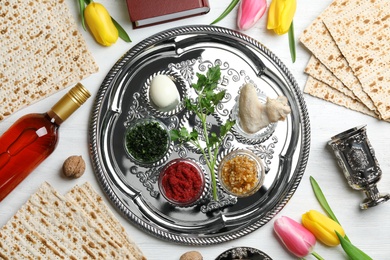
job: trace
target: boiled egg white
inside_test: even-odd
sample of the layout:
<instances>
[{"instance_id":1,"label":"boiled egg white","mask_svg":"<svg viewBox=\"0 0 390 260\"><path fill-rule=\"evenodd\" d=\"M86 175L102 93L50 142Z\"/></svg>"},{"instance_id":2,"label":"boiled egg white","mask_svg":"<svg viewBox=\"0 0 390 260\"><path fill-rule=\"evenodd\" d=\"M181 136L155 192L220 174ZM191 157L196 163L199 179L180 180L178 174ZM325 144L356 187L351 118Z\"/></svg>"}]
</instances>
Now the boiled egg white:
<instances>
[{"instance_id":1,"label":"boiled egg white","mask_svg":"<svg viewBox=\"0 0 390 260\"><path fill-rule=\"evenodd\" d=\"M150 97L153 103L158 107L163 109L175 106L179 103L179 93L175 84L169 76L165 75L157 75L151 80L150 89Z\"/></svg>"}]
</instances>

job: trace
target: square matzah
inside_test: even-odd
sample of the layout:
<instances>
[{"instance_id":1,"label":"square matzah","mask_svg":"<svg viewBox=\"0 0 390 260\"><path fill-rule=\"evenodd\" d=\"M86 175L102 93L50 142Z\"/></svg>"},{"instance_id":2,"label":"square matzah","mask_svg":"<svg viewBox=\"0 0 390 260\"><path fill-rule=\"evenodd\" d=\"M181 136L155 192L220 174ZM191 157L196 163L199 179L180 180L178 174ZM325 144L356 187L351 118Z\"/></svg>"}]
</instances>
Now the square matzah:
<instances>
[{"instance_id":1,"label":"square matzah","mask_svg":"<svg viewBox=\"0 0 390 260\"><path fill-rule=\"evenodd\" d=\"M376 109L371 99L363 89L360 83L349 66L347 61L343 56L331 35L325 26L323 22L324 19L336 19L343 13L359 6L359 5L366 0L335 0L320 16L316 18L308 28L306 28L300 38L300 40L313 54L320 62L324 65L349 89L354 93L357 98L371 110L376 110Z\"/></svg>"},{"instance_id":2,"label":"square matzah","mask_svg":"<svg viewBox=\"0 0 390 260\"><path fill-rule=\"evenodd\" d=\"M83 38L64 1L35 0L31 1L19 0L8 0L2 2L0 6L0 30L1 34L0 63L0 121L14 112L26 106L44 98L79 81L89 75L98 71L98 67L87 47Z\"/></svg>"},{"instance_id":3,"label":"square matzah","mask_svg":"<svg viewBox=\"0 0 390 260\"><path fill-rule=\"evenodd\" d=\"M367 108L367 107L357 100L350 97L333 88L322 82L321 82L310 76L309 76L307 81L305 85L304 92L313 96L343 107L372 116L378 118L377 114Z\"/></svg>"},{"instance_id":4,"label":"square matzah","mask_svg":"<svg viewBox=\"0 0 390 260\"><path fill-rule=\"evenodd\" d=\"M115 259L145 260L146 259L135 243L128 238L124 229L108 209L98 194L87 183L70 191L67 196L63 196L47 183L44 183L17 212L0 230L0 259L7 259Z\"/></svg>"},{"instance_id":5,"label":"square matzah","mask_svg":"<svg viewBox=\"0 0 390 260\"><path fill-rule=\"evenodd\" d=\"M390 119L390 3L388 0L362 1L357 8L353 9L336 18L325 18L324 22L341 52L346 59L353 72L359 80L364 90L372 100L380 115L384 119Z\"/></svg>"},{"instance_id":6,"label":"square matzah","mask_svg":"<svg viewBox=\"0 0 390 260\"><path fill-rule=\"evenodd\" d=\"M307 65L305 68L305 73L318 80L341 92L342 93L354 99L356 99L356 97L352 91L346 87L344 85L337 77L335 77L333 73L327 69L327 67L322 64L315 56L311 56Z\"/></svg>"}]
</instances>

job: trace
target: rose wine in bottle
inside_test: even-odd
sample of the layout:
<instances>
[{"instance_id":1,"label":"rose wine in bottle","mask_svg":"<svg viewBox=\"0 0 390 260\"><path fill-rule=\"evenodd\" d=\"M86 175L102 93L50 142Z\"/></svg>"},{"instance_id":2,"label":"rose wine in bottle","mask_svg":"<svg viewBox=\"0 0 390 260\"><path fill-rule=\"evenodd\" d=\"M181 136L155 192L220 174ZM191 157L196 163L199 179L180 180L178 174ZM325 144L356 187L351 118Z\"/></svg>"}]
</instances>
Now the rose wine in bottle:
<instances>
[{"instance_id":1,"label":"rose wine in bottle","mask_svg":"<svg viewBox=\"0 0 390 260\"><path fill-rule=\"evenodd\" d=\"M57 145L59 137L58 132L60 125L75 111L90 97L90 93L82 84L78 83L47 112L42 114L35 113L26 115L17 120L0 138L0 202L45 159L53 152Z\"/></svg>"}]
</instances>

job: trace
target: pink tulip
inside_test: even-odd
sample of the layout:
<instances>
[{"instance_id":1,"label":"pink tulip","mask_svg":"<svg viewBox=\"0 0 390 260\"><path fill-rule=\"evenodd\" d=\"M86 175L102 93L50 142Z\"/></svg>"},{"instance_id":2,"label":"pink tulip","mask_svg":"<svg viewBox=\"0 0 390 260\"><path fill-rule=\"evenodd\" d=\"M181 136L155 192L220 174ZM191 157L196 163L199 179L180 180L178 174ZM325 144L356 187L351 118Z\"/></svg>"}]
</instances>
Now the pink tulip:
<instances>
[{"instance_id":1,"label":"pink tulip","mask_svg":"<svg viewBox=\"0 0 390 260\"><path fill-rule=\"evenodd\" d=\"M250 28L262 17L265 12L267 8L267 4L266 0L241 0L239 5L238 12L238 17L237 24L239 29L242 30L246 30Z\"/></svg>"},{"instance_id":2,"label":"pink tulip","mask_svg":"<svg viewBox=\"0 0 390 260\"><path fill-rule=\"evenodd\" d=\"M291 253L301 258L306 256L311 253L316 243L316 239L314 235L299 223L293 220L288 217L283 216L274 222L274 230L283 243Z\"/></svg>"}]
</instances>

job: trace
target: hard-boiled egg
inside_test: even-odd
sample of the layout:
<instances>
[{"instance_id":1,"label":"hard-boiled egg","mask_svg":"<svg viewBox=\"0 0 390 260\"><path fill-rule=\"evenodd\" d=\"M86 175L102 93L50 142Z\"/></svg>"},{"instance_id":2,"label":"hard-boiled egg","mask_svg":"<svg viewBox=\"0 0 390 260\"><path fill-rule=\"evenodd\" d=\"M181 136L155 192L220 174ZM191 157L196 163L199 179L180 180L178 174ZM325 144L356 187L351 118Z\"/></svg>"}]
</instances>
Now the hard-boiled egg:
<instances>
[{"instance_id":1,"label":"hard-boiled egg","mask_svg":"<svg viewBox=\"0 0 390 260\"><path fill-rule=\"evenodd\" d=\"M162 109L172 107L177 105L179 101L179 93L175 84L169 76L165 75L157 75L151 80L150 89L150 97L153 103L158 107Z\"/></svg>"}]
</instances>

